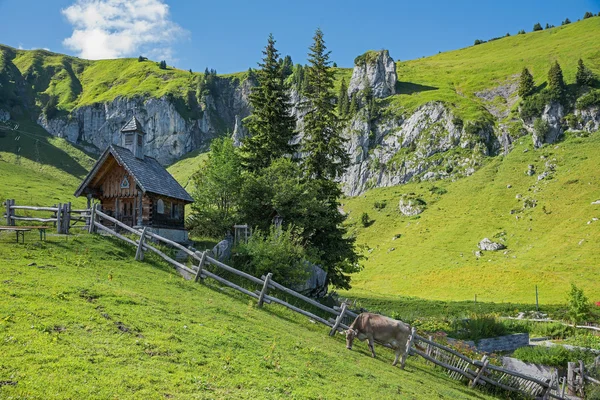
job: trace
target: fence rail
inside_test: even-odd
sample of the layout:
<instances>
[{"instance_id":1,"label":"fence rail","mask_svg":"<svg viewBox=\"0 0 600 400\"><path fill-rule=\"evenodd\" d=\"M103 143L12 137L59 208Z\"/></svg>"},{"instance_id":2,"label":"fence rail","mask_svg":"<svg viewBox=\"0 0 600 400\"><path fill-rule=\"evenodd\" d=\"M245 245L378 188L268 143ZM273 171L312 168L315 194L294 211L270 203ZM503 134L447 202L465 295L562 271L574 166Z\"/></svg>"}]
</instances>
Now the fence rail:
<instances>
[{"instance_id":1,"label":"fence rail","mask_svg":"<svg viewBox=\"0 0 600 400\"><path fill-rule=\"evenodd\" d=\"M330 335L334 335L337 331L348 329L345 319L354 319L358 314L348 309L345 303L340 307L329 307L284 286L273 280L270 273L259 278L238 270L208 255L207 251L199 252L191 250L180 244L148 231L135 229L102 212L96 204L90 209L72 210L70 203L60 204L56 207L40 207L16 206L13 200L7 200L4 204L6 211L5 217L8 225L13 226L15 221L24 220L36 220L32 218L24 219L14 214L14 210L21 210L54 212L57 217L45 219L56 222L58 230L64 229L68 232L69 223L64 221L69 220L72 213L82 215L74 219L85 219L90 234L100 230L136 247L136 260L143 260L145 252L150 251L156 254L173 266L185 279L198 281L209 278L256 299L260 308L265 303L275 303L308 317L331 328ZM561 392L558 379L546 381L489 364L486 355L480 360L473 360L457 351L434 341L431 337L427 338L418 335L413 327L401 363L403 369L407 355L419 356L431 363L446 370L452 379L469 382L472 387L480 385L491 385L513 392L517 392L532 398L546 400L551 398L564 399L564 384ZM153 240L171 246L187 254L195 264L191 268L177 261L148 242ZM208 264L247 280L258 286L261 290L252 291L228 280L206 269ZM273 293L269 294L269 290L276 290L282 292L333 316L328 319L278 298ZM573 376L572 381L579 379L583 385L583 381L598 382L584 373L584 368L581 362L576 366L568 365ZM133 239L117 231L121 229L137 238ZM113 225L114 229L103 224L100 220L107 221ZM387 347L392 347L384 343L378 343ZM579 378L574 377L579 374Z\"/></svg>"},{"instance_id":2,"label":"fence rail","mask_svg":"<svg viewBox=\"0 0 600 400\"><path fill-rule=\"evenodd\" d=\"M56 228L58 234L69 234L71 228L73 228L77 223L82 222L89 226L91 219L90 210L86 209L80 210L73 210L70 202L49 207L33 206L26 206L16 205L15 199L8 199L3 204L5 211L2 215L5 222L6 226L16 226L16 222L22 221L46 223L52 223ZM39 212L51 213L51 217L41 217L35 216L17 215L16 211Z\"/></svg>"}]
</instances>

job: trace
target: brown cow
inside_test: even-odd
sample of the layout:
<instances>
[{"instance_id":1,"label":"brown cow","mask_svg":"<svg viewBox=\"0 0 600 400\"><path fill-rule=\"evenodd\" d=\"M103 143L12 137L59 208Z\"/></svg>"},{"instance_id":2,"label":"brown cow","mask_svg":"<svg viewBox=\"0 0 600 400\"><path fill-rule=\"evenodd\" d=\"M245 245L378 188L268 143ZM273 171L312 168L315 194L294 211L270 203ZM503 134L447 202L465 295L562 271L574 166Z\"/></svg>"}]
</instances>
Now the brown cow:
<instances>
[{"instance_id":1,"label":"brown cow","mask_svg":"<svg viewBox=\"0 0 600 400\"><path fill-rule=\"evenodd\" d=\"M395 359L392 365L396 365L400 357L406 350L406 345L412 328L406 323L380 315L366 312L359 314L346 332L347 349L351 350L354 338L356 337L362 341L368 338L368 345L374 358L376 357L374 349L374 340L384 344L388 344L395 349Z\"/></svg>"}]
</instances>

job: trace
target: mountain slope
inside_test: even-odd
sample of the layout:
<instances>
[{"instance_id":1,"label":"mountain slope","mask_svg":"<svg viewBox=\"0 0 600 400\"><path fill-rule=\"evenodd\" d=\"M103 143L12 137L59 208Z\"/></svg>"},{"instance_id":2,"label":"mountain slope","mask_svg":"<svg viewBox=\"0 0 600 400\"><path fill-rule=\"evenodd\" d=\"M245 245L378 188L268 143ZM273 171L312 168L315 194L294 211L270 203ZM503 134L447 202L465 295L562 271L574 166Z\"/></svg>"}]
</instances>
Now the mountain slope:
<instances>
[{"instance_id":1,"label":"mountain slope","mask_svg":"<svg viewBox=\"0 0 600 400\"><path fill-rule=\"evenodd\" d=\"M598 301L600 264L600 206L591 203L600 199L600 182L596 168L600 161L600 132L586 138L569 133L564 142L534 150L528 136L522 137L511 153L504 157L497 156L471 176L455 181L423 182L372 190L363 195L343 200L359 244L366 244L365 270L353 277L353 288L347 295L363 298L397 299L402 296L444 300L472 300L476 295L479 302L516 302L531 303L535 301L535 285L539 286L541 304L563 303L571 281L583 288L592 301ZM422 214L408 218L399 212L399 203L404 195L425 205ZM486 251L479 257L475 255L480 241L485 237L505 245L508 249L494 252ZM361 223L362 213L367 213L373 224L365 228ZM530 164L536 173L527 176Z\"/></svg>"}]
</instances>

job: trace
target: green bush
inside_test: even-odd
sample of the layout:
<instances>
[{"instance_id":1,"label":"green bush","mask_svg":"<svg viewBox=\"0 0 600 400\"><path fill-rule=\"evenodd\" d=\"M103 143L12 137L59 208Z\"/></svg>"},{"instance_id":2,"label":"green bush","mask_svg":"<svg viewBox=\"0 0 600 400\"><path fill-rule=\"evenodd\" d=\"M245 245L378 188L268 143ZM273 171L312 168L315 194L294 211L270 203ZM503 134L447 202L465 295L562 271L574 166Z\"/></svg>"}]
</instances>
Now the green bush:
<instances>
[{"instance_id":1,"label":"green bush","mask_svg":"<svg viewBox=\"0 0 600 400\"><path fill-rule=\"evenodd\" d=\"M577 109L583 109L591 107L600 107L600 90L593 90L578 99L576 105Z\"/></svg>"},{"instance_id":2,"label":"green bush","mask_svg":"<svg viewBox=\"0 0 600 400\"><path fill-rule=\"evenodd\" d=\"M270 271L273 275L273 279L284 286L288 286L301 283L307 279L309 273L306 259L307 255L304 248L301 244L299 236L293 227L286 229L279 229L272 227L268 234L258 231L252 235L246 244L242 244L237 248L234 263L237 268L255 276L267 275Z\"/></svg>"},{"instance_id":3,"label":"green bush","mask_svg":"<svg viewBox=\"0 0 600 400\"><path fill-rule=\"evenodd\" d=\"M541 118L537 118L534 122L534 131L539 138L544 139L550 131L550 127L549 123Z\"/></svg>"},{"instance_id":4,"label":"green bush","mask_svg":"<svg viewBox=\"0 0 600 400\"><path fill-rule=\"evenodd\" d=\"M361 222L363 226L363 227L367 227L371 225L372 222L368 214L369 213L364 212L361 216Z\"/></svg>"},{"instance_id":5,"label":"green bush","mask_svg":"<svg viewBox=\"0 0 600 400\"><path fill-rule=\"evenodd\" d=\"M533 95L527 97L522 100L520 110L520 117L525 121L540 117L544 110L545 106L551 102L552 100L548 92L545 90L540 93Z\"/></svg>"},{"instance_id":6,"label":"green bush","mask_svg":"<svg viewBox=\"0 0 600 400\"><path fill-rule=\"evenodd\" d=\"M462 340L470 340L477 341L481 339L502 336L509 333L504 324L500 322L497 316L492 314L473 314L469 319L461 319L453 321L452 326L452 330L449 334L451 337Z\"/></svg>"},{"instance_id":7,"label":"green bush","mask_svg":"<svg viewBox=\"0 0 600 400\"><path fill-rule=\"evenodd\" d=\"M504 320L503 323L508 331L513 333L522 332L527 332L533 337L548 337L552 339L564 339L572 335L574 331L574 328L559 323L543 322L537 322L513 320Z\"/></svg>"},{"instance_id":8,"label":"green bush","mask_svg":"<svg viewBox=\"0 0 600 400\"><path fill-rule=\"evenodd\" d=\"M573 324L578 324L584 321L588 318L590 311L590 304L586 296L584 295L583 290L578 288L575 284L571 284L571 289L567 297L568 307L568 316Z\"/></svg>"},{"instance_id":9,"label":"green bush","mask_svg":"<svg viewBox=\"0 0 600 400\"><path fill-rule=\"evenodd\" d=\"M375 201L374 204L374 208L378 210L383 210L387 205L387 201L383 200L384 201Z\"/></svg>"},{"instance_id":10,"label":"green bush","mask_svg":"<svg viewBox=\"0 0 600 400\"><path fill-rule=\"evenodd\" d=\"M532 347L524 347L517 349L512 356L525 362L540 364L557 367L566 367L568 362L573 362L578 360L582 360L586 363L592 362L594 358L594 353L588 351L578 350L569 350L561 346L546 347L538 346Z\"/></svg>"},{"instance_id":11,"label":"green bush","mask_svg":"<svg viewBox=\"0 0 600 400\"><path fill-rule=\"evenodd\" d=\"M564 120L571 129L576 129L579 123L579 119L576 115L572 114L569 114L564 117Z\"/></svg>"}]
</instances>

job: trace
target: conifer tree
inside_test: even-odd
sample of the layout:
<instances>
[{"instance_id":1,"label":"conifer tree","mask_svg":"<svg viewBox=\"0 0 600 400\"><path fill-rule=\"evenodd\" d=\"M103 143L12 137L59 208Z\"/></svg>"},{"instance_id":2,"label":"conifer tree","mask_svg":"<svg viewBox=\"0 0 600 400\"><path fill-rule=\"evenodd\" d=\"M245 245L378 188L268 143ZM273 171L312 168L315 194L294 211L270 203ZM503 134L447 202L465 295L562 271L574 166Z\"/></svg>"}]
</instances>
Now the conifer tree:
<instances>
[{"instance_id":1,"label":"conifer tree","mask_svg":"<svg viewBox=\"0 0 600 400\"><path fill-rule=\"evenodd\" d=\"M583 86L588 86L592 85L594 78L593 74L584 64L581 58L578 61L578 66L576 76L576 81L578 85Z\"/></svg>"},{"instance_id":2,"label":"conifer tree","mask_svg":"<svg viewBox=\"0 0 600 400\"><path fill-rule=\"evenodd\" d=\"M356 93L352 93L350 100L349 114L352 116L356 115L358 112L359 107L358 106L358 102L357 98Z\"/></svg>"},{"instance_id":3,"label":"conifer tree","mask_svg":"<svg viewBox=\"0 0 600 400\"><path fill-rule=\"evenodd\" d=\"M329 57L330 53L326 48L322 31L318 28L314 37L314 43L309 49L308 59L309 65L305 68L306 86L303 93L306 100L303 105L306 111L304 122L304 135L303 150L306 154L303 163L307 177L323 180L333 180L343 174L348 164L348 156L344 148L344 142L341 136L338 119L335 113L335 97L333 93L334 81L334 73L330 65Z\"/></svg>"},{"instance_id":4,"label":"conifer tree","mask_svg":"<svg viewBox=\"0 0 600 400\"><path fill-rule=\"evenodd\" d=\"M591 12L587 11L584 15L583 19L587 19L592 17L594 16Z\"/></svg>"},{"instance_id":5,"label":"conifer tree","mask_svg":"<svg viewBox=\"0 0 600 400\"><path fill-rule=\"evenodd\" d=\"M291 103L282 72L282 65L279 61L279 54L275 46L276 40L269 34L268 43L263 52L264 56L259 69L255 71L257 86L252 89L249 99L253 110L252 114L243 121L251 135L242 143L242 152L244 167L251 171L258 171L269 166L276 159L286 156L293 156L296 147L290 143L295 133L296 118L291 114Z\"/></svg>"},{"instance_id":6,"label":"conifer tree","mask_svg":"<svg viewBox=\"0 0 600 400\"><path fill-rule=\"evenodd\" d=\"M558 100L562 99L565 93L565 83L564 83L562 70L558 62L556 61L551 67L548 73L548 87L550 92L553 99Z\"/></svg>"},{"instance_id":7,"label":"conifer tree","mask_svg":"<svg viewBox=\"0 0 600 400\"><path fill-rule=\"evenodd\" d=\"M524 98L534 93L535 88L534 81L533 77L529 71L526 67L524 67L521 74L520 79L519 87L518 89L518 93L521 98Z\"/></svg>"},{"instance_id":8,"label":"conifer tree","mask_svg":"<svg viewBox=\"0 0 600 400\"><path fill-rule=\"evenodd\" d=\"M540 23L539 22L535 24L533 28L533 31L541 31L543 29Z\"/></svg>"},{"instance_id":9,"label":"conifer tree","mask_svg":"<svg viewBox=\"0 0 600 400\"><path fill-rule=\"evenodd\" d=\"M567 25L571 23L571 22L569 18L566 18L562 23L562 25Z\"/></svg>"},{"instance_id":10,"label":"conifer tree","mask_svg":"<svg viewBox=\"0 0 600 400\"><path fill-rule=\"evenodd\" d=\"M338 114L341 118L345 118L348 115L350 106L347 93L348 88L347 87L346 80L342 79L338 95L337 104L338 110Z\"/></svg>"}]
</instances>

